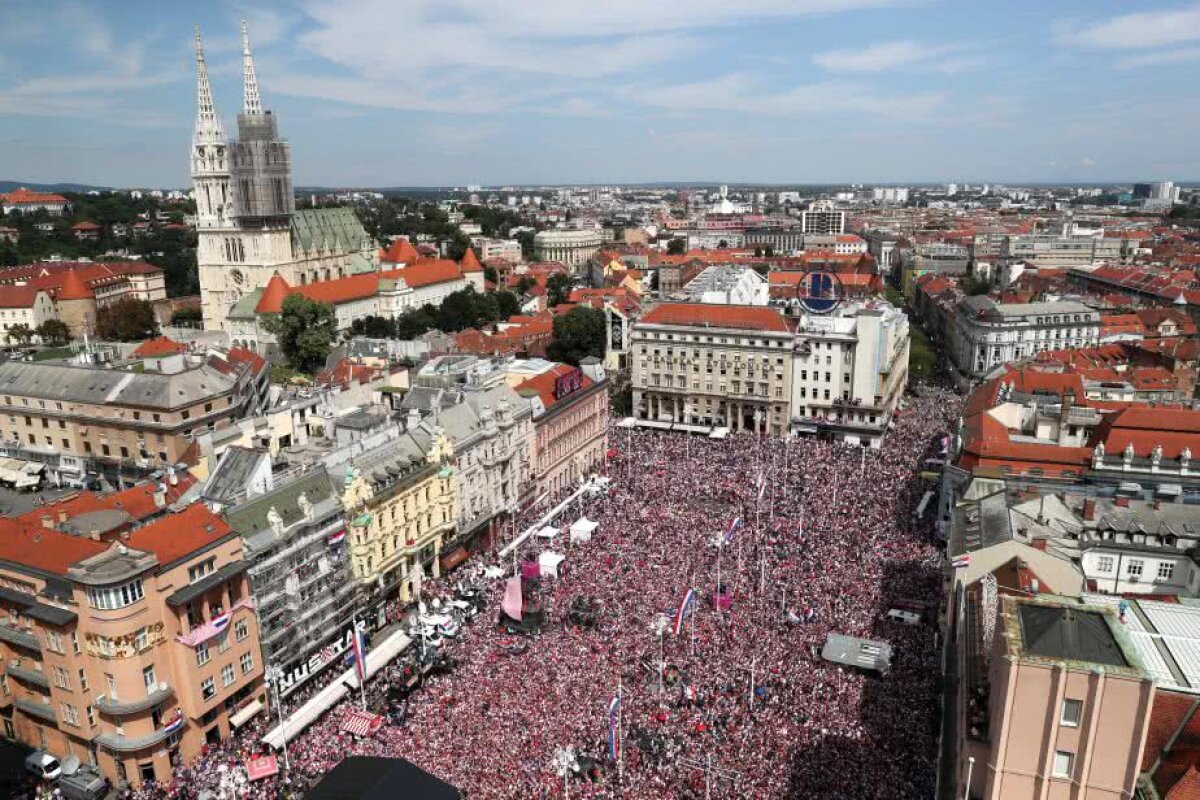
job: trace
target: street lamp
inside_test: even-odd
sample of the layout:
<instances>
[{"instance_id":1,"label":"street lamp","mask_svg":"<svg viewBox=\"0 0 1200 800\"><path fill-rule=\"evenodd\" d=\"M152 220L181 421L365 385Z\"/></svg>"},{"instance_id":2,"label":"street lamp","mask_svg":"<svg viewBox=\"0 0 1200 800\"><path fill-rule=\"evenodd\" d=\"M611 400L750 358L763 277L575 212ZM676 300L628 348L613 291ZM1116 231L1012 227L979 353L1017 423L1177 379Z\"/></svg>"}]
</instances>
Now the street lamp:
<instances>
[{"instance_id":1,"label":"street lamp","mask_svg":"<svg viewBox=\"0 0 1200 800\"><path fill-rule=\"evenodd\" d=\"M973 771L973 767L975 760L973 756L968 758L968 767L965 791L964 792L964 800L970 800L971 792L971 782Z\"/></svg>"},{"instance_id":2,"label":"street lamp","mask_svg":"<svg viewBox=\"0 0 1200 800\"><path fill-rule=\"evenodd\" d=\"M279 719L281 736L283 743L283 749L285 770L290 773L290 763L285 718L279 692L279 683L283 676L283 670L276 665L269 665L265 672L265 677L271 685L274 693L274 700Z\"/></svg>"}]
</instances>

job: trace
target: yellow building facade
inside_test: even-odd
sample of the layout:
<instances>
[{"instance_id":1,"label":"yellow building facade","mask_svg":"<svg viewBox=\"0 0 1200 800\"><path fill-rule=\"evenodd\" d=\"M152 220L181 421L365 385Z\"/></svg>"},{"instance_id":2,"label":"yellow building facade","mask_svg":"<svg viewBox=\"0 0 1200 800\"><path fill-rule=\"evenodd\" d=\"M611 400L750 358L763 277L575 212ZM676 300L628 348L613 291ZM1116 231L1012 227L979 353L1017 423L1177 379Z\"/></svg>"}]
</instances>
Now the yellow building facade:
<instances>
[{"instance_id":1,"label":"yellow building facade","mask_svg":"<svg viewBox=\"0 0 1200 800\"><path fill-rule=\"evenodd\" d=\"M354 579L364 588L389 596L397 593L403 602L414 599L422 578L440 576L443 543L453 537L457 510L453 476L453 446L440 432L430 437L421 430L401 436L355 458L344 474L342 501L348 516L349 553Z\"/></svg>"}]
</instances>

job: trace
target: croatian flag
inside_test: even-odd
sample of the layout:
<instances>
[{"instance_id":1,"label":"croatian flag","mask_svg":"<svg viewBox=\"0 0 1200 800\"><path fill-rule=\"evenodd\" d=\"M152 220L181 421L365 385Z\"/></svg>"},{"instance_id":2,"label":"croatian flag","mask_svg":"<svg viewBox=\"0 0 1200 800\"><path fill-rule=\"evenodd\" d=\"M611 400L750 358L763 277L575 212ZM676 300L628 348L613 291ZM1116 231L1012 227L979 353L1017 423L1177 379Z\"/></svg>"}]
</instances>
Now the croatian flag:
<instances>
[{"instance_id":1,"label":"croatian flag","mask_svg":"<svg viewBox=\"0 0 1200 800\"><path fill-rule=\"evenodd\" d=\"M345 539L347 534L346 529L343 528L332 534L327 541L329 546L334 546L341 543Z\"/></svg>"},{"instance_id":2,"label":"croatian flag","mask_svg":"<svg viewBox=\"0 0 1200 800\"><path fill-rule=\"evenodd\" d=\"M620 696L614 696L610 702L608 709L609 727L608 738L610 758L617 763L620 759L621 751L620 728Z\"/></svg>"},{"instance_id":3,"label":"croatian flag","mask_svg":"<svg viewBox=\"0 0 1200 800\"><path fill-rule=\"evenodd\" d=\"M182 711L180 708L172 721L162 728L162 733L167 734L172 734L179 730L184 725L184 716Z\"/></svg>"},{"instance_id":4,"label":"croatian flag","mask_svg":"<svg viewBox=\"0 0 1200 800\"><path fill-rule=\"evenodd\" d=\"M740 516L734 518L729 525L723 537L723 543L727 545L731 543L737 532L741 528L743 524L741 517Z\"/></svg>"},{"instance_id":5,"label":"croatian flag","mask_svg":"<svg viewBox=\"0 0 1200 800\"><path fill-rule=\"evenodd\" d=\"M697 602L697 596L694 588L689 588L682 600L675 616L673 629L674 635L678 636L682 630L684 622L695 610Z\"/></svg>"},{"instance_id":6,"label":"croatian flag","mask_svg":"<svg viewBox=\"0 0 1200 800\"><path fill-rule=\"evenodd\" d=\"M366 676L366 666L365 662L366 652L365 630L356 629L353 639L353 657L356 669L356 673L360 682L365 680Z\"/></svg>"},{"instance_id":7,"label":"croatian flag","mask_svg":"<svg viewBox=\"0 0 1200 800\"><path fill-rule=\"evenodd\" d=\"M969 567L970 563L970 553L965 553L952 559L951 564L954 569L963 569Z\"/></svg>"},{"instance_id":8,"label":"croatian flag","mask_svg":"<svg viewBox=\"0 0 1200 800\"><path fill-rule=\"evenodd\" d=\"M757 482L757 500L760 501L764 498L766 492L767 484L765 477L765 475L760 473Z\"/></svg>"},{"instance_id":9,"label":"croatian flag","mask_svg":"<svg viewBox=\"0 0 1200 800\"><path fill-rule=\"evenodd\" d=\"M224 631L228 626L231 620L232 613L231 611L227 611L213 618L210 623L215 634L218 634Z\"/></svg>"}]
</instances>

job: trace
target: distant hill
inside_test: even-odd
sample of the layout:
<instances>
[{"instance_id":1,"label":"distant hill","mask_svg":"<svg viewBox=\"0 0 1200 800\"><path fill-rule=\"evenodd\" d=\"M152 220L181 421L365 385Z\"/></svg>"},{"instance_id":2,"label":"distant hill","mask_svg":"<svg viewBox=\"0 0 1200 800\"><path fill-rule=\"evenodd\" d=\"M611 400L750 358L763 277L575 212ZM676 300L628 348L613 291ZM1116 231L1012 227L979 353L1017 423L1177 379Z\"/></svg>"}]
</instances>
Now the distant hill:
<instances>
[{"instance_id":1,"label":"distant hill","mask_svg":"<svg viewBox=\"0 0 1200 800\"><path fill-rule=\"evenodd\" d=\"M5 180L0 180L0 193L7 193L19 188L24 187L32 191L45 192L85 192L94 190L99 191L110 191L110 187L95 186L73 183L54 183L50 184Z\"/></svg>"}]
</instances>

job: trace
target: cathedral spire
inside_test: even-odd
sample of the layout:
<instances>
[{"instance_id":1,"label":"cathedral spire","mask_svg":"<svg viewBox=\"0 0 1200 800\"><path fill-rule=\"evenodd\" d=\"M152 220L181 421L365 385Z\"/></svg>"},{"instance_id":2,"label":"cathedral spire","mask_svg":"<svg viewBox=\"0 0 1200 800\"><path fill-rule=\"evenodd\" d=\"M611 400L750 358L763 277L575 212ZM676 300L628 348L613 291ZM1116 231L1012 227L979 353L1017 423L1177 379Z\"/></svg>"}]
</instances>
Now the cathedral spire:
<instances>
[{"instance_id":1,"label":"cathedral spire","mask_svg":"<svg viewBox=\"0 0 1200 800\"><path fill-rule=\"evenodd\" d=\"M242 19L241 28L243 51L244 108L246 115L262 115L262 109L254 63L250 48L246 19Z\"/></svg>"},{"instance_id":2,"label":"cathedral spire","mask_svg":"<svg viewBox=\"0 0 1200 800\"><path fill-rule=\"evenodd\" d=\"M195 28L195 42L197 69L197 116L195 128L195 138L197 142L207 142L224 141L225 137L222 123L217 115L210 85L199 24Z\"/></svg>"}]
</instances>

